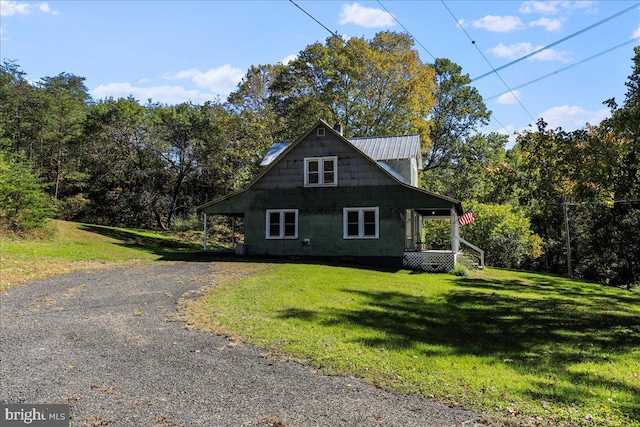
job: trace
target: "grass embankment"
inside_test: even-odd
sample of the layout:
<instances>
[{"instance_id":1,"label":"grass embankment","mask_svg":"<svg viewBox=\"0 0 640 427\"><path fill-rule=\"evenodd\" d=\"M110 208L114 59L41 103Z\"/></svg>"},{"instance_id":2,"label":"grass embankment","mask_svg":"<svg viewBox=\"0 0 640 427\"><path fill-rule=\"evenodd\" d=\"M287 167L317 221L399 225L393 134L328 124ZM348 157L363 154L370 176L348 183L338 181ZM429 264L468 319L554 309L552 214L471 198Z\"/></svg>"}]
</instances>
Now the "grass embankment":
<instances>
[{"instance_id":1,"label":"grass embankment","mask_svg":"<svg viewBox=\"0 0 640 427\"><path fill-rule=\"evenodd\" d=\"M41 231L42 237L36 238L0 237L0 290L27 281L84 269L92 269L124 263L138 263L161 259L179 258L184 252L194 252L202 249L199 245L182 242L172 237L145 230L135 230L75 223L55 220L48 223L46 231Z\"/></svg>"},{"instance_id":2,"label":"grass embankment","mask_svg":"<svg viewBox=\"0 0 640 427\"><path fill-rule=\"evenodd\" d=\"M442 274L414 274L404 271L394 273L316 265L272 265L266 272L224 284L190 307L191 319L201 327L232 336L278 353L301 359L330 373L349 373L364 377L379 386L403 392L416 393L485 413L486 419L510 425L619 426L640 426L640 294L552 276L494 270L476 272L465 278Z\"/></svg>"}]
</instances>

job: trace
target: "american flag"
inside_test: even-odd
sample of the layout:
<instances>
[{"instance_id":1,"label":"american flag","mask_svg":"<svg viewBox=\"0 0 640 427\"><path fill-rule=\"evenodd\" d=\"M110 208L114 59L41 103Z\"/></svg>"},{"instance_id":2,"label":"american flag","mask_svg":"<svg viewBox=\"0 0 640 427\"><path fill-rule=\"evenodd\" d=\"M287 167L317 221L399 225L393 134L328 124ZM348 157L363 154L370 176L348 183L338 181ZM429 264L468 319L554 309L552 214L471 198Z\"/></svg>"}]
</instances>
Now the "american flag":
<instances>
[{"instance_id":1,"label":"american flag","mask_svg":"<svg viewBox=\"0 0 640 427\"><path fill-rule=\"evenodd\" d=\"M458 219L458 223L462 226L467 225L474 221L475 219L475 214L470 210L465 213Z\"/></svg>"}]
</instances>

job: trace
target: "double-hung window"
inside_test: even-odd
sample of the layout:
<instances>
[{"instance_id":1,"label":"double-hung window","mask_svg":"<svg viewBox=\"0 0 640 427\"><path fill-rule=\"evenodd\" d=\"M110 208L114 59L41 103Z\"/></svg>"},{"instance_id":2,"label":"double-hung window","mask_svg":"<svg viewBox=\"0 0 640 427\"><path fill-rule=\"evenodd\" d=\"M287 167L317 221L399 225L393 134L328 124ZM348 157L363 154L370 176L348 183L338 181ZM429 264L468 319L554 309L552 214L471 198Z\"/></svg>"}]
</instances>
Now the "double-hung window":
<instances>
[{"instance_id":1,"label":"double-hung window","mask_svg":"<svg viewBox=\"0 0 640 427\"><path fill-rule=\"evenodd\" d=\"M304 186L336 186L338 181L337 158L336 156L327 157L305 158L305 179Z\"/></svg>"},{"instance_id":2,"label":"double-hung window","mask_svg":"<svg viewBox=\"0 0 640 427\"><path fill-rule=\"evenodd\" d=\"M379 207L365 207L363 208L343 208L343 237L346 239L371 239L379 237Z\"/></svg>"},{"instance_id":3,"label":"double-hung window","mask_svg":"<svg viewBox=\"0 0 640 427\"><path fill-rule=\"evenodd\" d=\"M281 209L279 210L267 210L266 215L266 239L298 239L298 209Z\"/></svg>"}]
</instances>

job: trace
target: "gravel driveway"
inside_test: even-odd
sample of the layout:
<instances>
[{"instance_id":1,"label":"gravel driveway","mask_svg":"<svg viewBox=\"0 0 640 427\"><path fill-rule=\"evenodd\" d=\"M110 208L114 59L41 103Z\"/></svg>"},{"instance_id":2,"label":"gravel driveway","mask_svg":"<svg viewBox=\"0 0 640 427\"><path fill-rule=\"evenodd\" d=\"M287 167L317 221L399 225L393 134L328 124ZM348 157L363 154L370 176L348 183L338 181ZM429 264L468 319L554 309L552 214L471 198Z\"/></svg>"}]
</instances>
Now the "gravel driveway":
<instances>
[{"instance_id":1,"label":"gravel driveway","mask_svg":"<svg viewBox=\"0 0 640 427\"><path fill-rule=\"evenodd\" d=\"M265 352L250 346L238 346L227 339L186 328L185 323L175 320L179 298L205 285L205 277L217 269L214 262L172 262L143 267L111 269L68 274L12 288L1 296L0 325L0 403L69 403L71 413L71 426L419 426L472 426L477 424L477 414L417 398L385 392L355 378L324 376L312 368L295 363L272 359Z\"/></svg>"}]
</instances>

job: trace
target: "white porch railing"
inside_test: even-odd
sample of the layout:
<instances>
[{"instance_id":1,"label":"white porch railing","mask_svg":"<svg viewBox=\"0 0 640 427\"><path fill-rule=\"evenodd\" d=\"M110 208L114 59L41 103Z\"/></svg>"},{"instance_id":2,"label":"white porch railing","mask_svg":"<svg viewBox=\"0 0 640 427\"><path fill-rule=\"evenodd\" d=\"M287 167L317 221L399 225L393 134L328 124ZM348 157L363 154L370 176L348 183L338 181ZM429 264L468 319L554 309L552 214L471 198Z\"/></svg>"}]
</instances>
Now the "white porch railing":
<instances>
[{"instance_id":1,"label":"white porch railing","mask_svg":"<svg viewBox=\"0 0 640 427\"><path fill-rule=\"evenodd\" d=\"M478 266L481 270L484 266L484 259L485 251L458 236L459 241L474 250L479 254L479 266Z\"/></svg>"}]
</instances>

